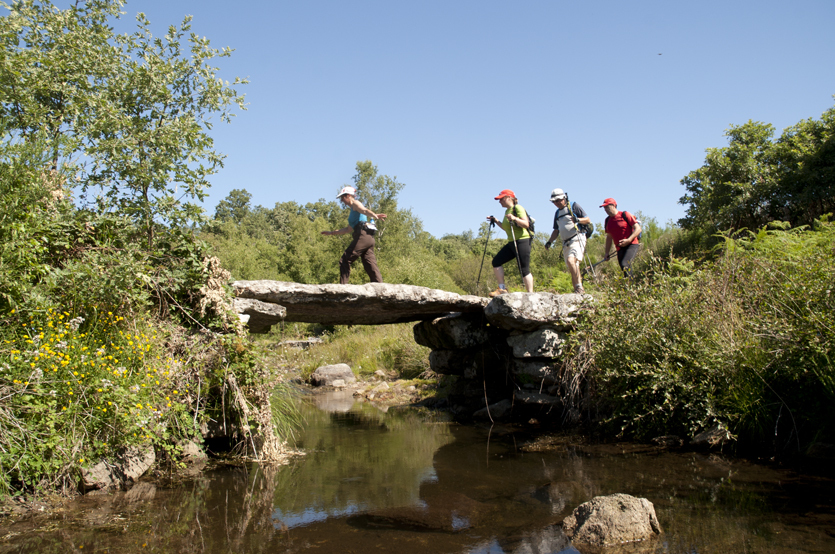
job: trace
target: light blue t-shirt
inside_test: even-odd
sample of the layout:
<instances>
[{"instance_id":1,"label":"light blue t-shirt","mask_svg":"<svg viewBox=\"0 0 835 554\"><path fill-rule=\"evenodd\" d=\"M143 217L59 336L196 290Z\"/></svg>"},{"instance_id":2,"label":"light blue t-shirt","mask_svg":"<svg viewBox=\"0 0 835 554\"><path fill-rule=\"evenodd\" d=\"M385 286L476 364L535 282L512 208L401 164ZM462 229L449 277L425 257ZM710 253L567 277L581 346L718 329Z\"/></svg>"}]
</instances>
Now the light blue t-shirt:
<instances>
[{"instance_id":1,"label":"light blue t-shirt","mask_svg":"<svg viewBox=\"0 0 835 554\"><path fill-rule=\"evenodd\" d=\"M357 224L367 222L368 220L367 216L351 209L350 215L349 216L348 223L350 227L355 228Z\"/></svg>"}]
</instances>

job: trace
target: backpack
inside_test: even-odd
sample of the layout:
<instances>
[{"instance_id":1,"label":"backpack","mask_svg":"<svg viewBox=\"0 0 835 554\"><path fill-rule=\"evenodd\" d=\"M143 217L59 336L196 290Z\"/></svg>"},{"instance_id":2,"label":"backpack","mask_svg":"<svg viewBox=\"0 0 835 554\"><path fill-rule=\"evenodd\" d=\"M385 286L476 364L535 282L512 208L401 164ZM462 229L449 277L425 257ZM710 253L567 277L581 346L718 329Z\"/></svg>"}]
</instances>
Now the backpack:
<instances>
[{"instance_id":1,"label":"backpack","mask_svg":"<svg viewBox=\"0 0 835 554\"><path fill-rule=\"evenodd\" d=\"M587 225L585 224L579 224L578 219L574 213L570 202L566 202L571 216L575 224L580 232L584 232L587 239L591 237L594 231L594 227L591 223Z\"/></svg>"},{"instance_id":2,"label":"backpack","mask_svg":"<svg viewBox=\"0 0 835 554\"><path fill-rule=\"evenodd\" d=\"M583 231L588 239L589 238L593 235L594 229L594 228L593 224L581 224L577 223L579 230Z\"/></svg>"},{"instance_id":3,"label":"backpack","mask_svg":"<svg viewBox=\"0 0 835 554\"><path fill-rule=\"evenodd\" d=\"M528 221L528 226L529 224L528 230L531 237L533 237L535 233L535 221L536 221L526 210L526 214ZM516 215L516 206L514 206L514 208L512 212L515 217Z\"/></svg>"}]
</instances>

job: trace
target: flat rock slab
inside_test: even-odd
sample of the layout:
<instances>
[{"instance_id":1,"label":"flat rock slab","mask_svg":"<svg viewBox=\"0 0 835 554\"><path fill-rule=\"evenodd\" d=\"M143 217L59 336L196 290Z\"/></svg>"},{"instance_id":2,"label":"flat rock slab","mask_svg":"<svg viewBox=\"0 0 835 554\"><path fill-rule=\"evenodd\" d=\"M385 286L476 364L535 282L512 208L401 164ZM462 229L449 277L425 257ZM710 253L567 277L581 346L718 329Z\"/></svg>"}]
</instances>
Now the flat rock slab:
<instances>
[{"instance_id":1,"label":"flat rock slab","mask_svg":"<svg viewBox=\"0 0 835 554\"><path fill-rule=\"evenodd\" d=\"M283 321L292 322L320 323L327 325L373 325L428 320L456 312L468 313L475 312L481 313L489 300L478 296L460 295L445 291L409 285L380 283L370 283L363 285L342 285L334 284L316 285L264 280L254 281L237 281L231 284L238 299L253 299L261 302L283 306L287 310ZM250 313L250 322L254 315Z\"/></svg>"},{"instance_id":2,"label":"flat rock slab","mask_svg":"<svg viewBox=\"0 0 835 554\"><path fill-rule=\"evenodd\" d=\"M490 323L498 327L510 330L533 331L545 325L549 325L559 330L567 330L572 328L583 305L592 301L590 296L577 294L529 293L523 293L519 292L500 295L491 300L484 310L485 315Z\"/></svg>"}]
</instances>

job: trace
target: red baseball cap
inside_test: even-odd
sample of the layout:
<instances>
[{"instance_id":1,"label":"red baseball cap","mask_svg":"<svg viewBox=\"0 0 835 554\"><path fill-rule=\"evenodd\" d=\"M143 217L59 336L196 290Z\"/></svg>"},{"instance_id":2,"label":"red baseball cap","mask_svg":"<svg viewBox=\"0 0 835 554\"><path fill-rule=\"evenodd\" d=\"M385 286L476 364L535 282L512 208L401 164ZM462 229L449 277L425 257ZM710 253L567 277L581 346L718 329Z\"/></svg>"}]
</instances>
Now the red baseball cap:
<instances>
[{"instance_id":1,"label":"red baseball cap","mask_svg":"<svg viewBox=\"0 0 835 554\"><path fill-rule=\"evenodd\" d=\"M604 207L608 205L613 205L617 206L617 201L613 198L606 198L603 203L600 207Z\"/></svg>"},{"instance_id":2,"label":"red baseball cap","mask_svg":"<svg viewBox=\"0 0 835 554\"><path fill-rule=\"evenodd\" d=\"M513 191L508 189L505 189L500 192L500 194L494 199L499 200L505 197L516 198L516 197Z\"/></svg>"}]
</instances>

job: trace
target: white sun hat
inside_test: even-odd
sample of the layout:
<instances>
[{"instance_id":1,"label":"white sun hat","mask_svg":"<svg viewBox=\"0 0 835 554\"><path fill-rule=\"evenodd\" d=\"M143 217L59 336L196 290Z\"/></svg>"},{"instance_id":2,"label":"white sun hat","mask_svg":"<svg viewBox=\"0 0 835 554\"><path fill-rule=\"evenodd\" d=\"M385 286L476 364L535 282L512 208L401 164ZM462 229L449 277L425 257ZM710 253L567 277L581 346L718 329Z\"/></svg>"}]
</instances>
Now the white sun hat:
<instances>
[{"instance_id":1,"label":"white sun hat","mask_svg":"<svg viewBox=\"0 0 835 554\"><path fill-rule=\"evenodd\" d=\"M337 199L341 198L342 196L347 195L356 196L356 189L350 186L346 186L341 189L341 190L337 197Z\"/></svg>"}]
</instances>

